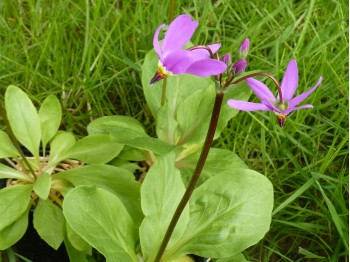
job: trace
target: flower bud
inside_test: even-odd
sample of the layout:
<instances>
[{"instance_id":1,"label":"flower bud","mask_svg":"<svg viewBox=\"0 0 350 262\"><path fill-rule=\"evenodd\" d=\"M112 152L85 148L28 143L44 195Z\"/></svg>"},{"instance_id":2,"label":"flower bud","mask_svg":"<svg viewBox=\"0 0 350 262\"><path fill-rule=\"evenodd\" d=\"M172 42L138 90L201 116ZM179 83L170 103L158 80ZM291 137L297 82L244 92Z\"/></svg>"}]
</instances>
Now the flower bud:
<instances>
[{"instance_id":1,"label":"flower bud","mask_svg":"<svg viewBox=\"0 0 350 262\"><path fill-rule=\"evenodd\" d=\"M227 65L231 62L231 56L228 52L227 54L225 54L219 59Z\"/></svg>"},{"instance_id":2,"label":"flower bud","mask_svg":"<svg viewBox=\"0 0 350 262\"><path fill-rule=\"evenodd\" d=\"M244 72L246 68L247 64L247 61L245 59L241 59L239 60L233 64L231 68L231 72L236 76L237 76Z\"/></svg>"},{"instance_id":3,"label":"flower bud","mask_svg":"<svg viewBox=\"0 0 350 262\"><path fill-rule=\"evenodd\" d=\"M241 58L245 58L247 55L249 51L249 44L250 46L249 39L247 38L245 38L240 47L238 53L239 51L239 57Z\"/></svg>"}]
</instances>

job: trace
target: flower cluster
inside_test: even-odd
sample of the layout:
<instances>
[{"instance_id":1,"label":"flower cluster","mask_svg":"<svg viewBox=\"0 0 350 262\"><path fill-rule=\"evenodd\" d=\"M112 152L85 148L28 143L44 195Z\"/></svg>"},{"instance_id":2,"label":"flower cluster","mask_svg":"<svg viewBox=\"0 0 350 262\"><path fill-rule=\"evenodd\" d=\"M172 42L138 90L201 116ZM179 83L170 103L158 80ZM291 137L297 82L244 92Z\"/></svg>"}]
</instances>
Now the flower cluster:
<instances>
[{"instance_id":1,"label":"flower cluster","mask_svg":"<svg viewBox=\"0 0 350 262\"><path fill-rule=\"evenodd\" d=\"M246 70L247 64L246 57L248 53L250 43L247 37L238 49L238 61L231 63L231 54L225 54L219 59L214 57L220 47L219 43L213 44L206 46L197 46L183 50L184 46L188 43L198 26L198 22L192 20L189 15L179 15L169 26L163 41L159 45L159 34L161 29L165 26L164 24L158 27L155 33L153 41L154 48L159 58L158 69L156 73L150 82L151 85L168 76L185 73L203 77L208 76L214 76L220 83L220 87L224 90L237 82L232 81L238 76ZM258 73L253 74L243 77L247 84L261 101L261 103L256 103L230 99L228 101L228 105L233 108L243 111L254 111L261 110L274 112L277 116L278 121L281 127L283 126L287 115L296 110L304 108L312 108L313 106L309 104L297 106L304 100L319 86L322 81L321 76L315 86L298 96L294 97L298 83L298 70L296 60L291 60L288 65L280 86L277 82L278 94L276 98L268 87L260 81L252 77L260 74ZM223 72L226 72L226 81L222 81ZM259 73L273 79L273 77L265 73Z\"/></svg>"}]
</instances>

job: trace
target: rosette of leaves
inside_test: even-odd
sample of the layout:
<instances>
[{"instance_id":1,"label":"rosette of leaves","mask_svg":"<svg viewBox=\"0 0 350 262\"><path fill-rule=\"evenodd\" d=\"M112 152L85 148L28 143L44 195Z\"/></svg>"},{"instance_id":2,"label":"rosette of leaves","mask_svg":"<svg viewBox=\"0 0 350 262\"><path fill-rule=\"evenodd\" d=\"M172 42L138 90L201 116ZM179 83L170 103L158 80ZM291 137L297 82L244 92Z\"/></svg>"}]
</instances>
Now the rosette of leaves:
<instances>
[{"instance_id":1,"label":"rosette of leaves","mask_svg":"<svg viewBox=\"0 0 350 262\"><path fill-rule=\"evenodd\" d=\"M140 224L143 216L141 211L139 202L140 188L139 183L135 181L133 174L128 170L106 164L121 152L123 145L111 140L109 135L103 134L90 135L77 140L71 132L59 131L62 114L61 106L59 100L53 95L48 96L37 110L26 93L16 86L8 86L5 95L5 111L2 116L7 125L7 129L0 131L0 179L6 180L6 186L0 190L0 250L4 250L13 245L22 237L26 230L28 223L28 212L33 211L33 224L41 238L56 250L64 242L71 261L86 261L86 255L91 254L91 246L73 230L66 221L62 211L62 206L65 200L65 195L73 188L83 185L103 188L121 201L132 218L135 224Z\"/></svg>"}]
</instances>

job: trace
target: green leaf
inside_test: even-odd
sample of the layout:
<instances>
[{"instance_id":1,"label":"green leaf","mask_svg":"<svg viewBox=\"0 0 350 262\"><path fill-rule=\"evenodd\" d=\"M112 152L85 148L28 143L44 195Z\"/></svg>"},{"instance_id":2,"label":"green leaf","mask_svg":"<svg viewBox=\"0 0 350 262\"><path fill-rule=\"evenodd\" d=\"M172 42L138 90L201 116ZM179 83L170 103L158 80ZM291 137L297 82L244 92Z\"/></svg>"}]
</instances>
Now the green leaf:
<instances>
[{"instance_id":1,"label":"green leaf","mask_svg":"<svg viewBox=\"0 0 350 262\"><path fill-rule=\"evenodd\" d=\"M122 202L134 220L136 225L140 224L143 218L140 203L140 183L136 181L132 173L124 169L107 165L88 165L62 172L52 175L53 179L62 179L66 180L75 186L84 185L92 186L95 185L98 187L103 188L114 193Z\"/></svg>"},{"instance_id":2,"label":"green leaf","mask_svg":"<svg viewBox=\"0 0 350 262\"><path fill-rule=\"evenodd\" d=\"M223 258L236 255L259 241L268 230L270 225L273 202L273 189L269 180L262 175L254 171L246 169L235 169L225 172L212 177L195 190L190 200L190 219L185 233L181 239L164 255L164 259L171 254L175 253L179 255L193 253L205 257Z\"/></svg>"},{"instance_id":3,"label":"green leaf","mask_svg":"<svg viewBox=\"0 0 350 262\"><path fill-rule=\"evenodd\" d=\"M180 138L180 132L177 121L175 118L174 113L170 111L168 104L166 104L166 105L160 108L157 115L156 130L158 138L162 141L175 146Z\"/></svg>"},{"instance_id":4,"label":"green leaf","mask_svg":"<svg viewBox=\"0 0 350 262\"><path fill-rule=\"evenodd\" d=\"M46 200L48 197L50 192L51 184L51 176L47 173L45 172L43 175L39 176L38 177L33 187L33 190L41 199Z\"/></svg>"},{"instance_id":5,"label":"green leaf","mask_svg":"<svg viewBox=\"0 0 350 262\"><path fill-rule=\"evenodd\" d=\"M87 129L89 134L109 134L111 131L128 130L132 133L130 134L135 134L135 137L146 134L145 130L143 126L140 122L133 118L128 116L123 116L117 115L119 116L107 116L99 118L94 120L88 125Z\"/></svg>"},{"instance_id":6,"label":"green leaf","mask_svg":"<svg viewBox=\"0 0 350 262\"><path fill-rule=\"evenodd\" d=\"M50 145L50 154L48 166L49 165L51 166L56 164L63 159L64 154L76 143L76 140L73 134L69 132L64 132L62 131L57 134L52 141Z\"/></svg>"},{"instance_id":7,"label":"green leaf","mask_svg":"<svg viewBox=\"0 0 350 262\"><path fill-rule=\"evenodd\" d=\"M132 161L143 161L147 160L147 154L145 151L128 146L125 146L121 152L118 156L118 159L120 159Z\"/></svg>"},{"instance_id":8,"label":"green leaf","mask_svg":"<svg viewBox=\"0 0 350 262\"><path fill-rule=\"evenodd\" d=\"M96 135L91 135L83 138L77 141L62 157L67 158L73 158L89 164L102 164L107 162L111 160L117 156L121 151L124 146L111 140L109 135L101 134L94 134Z\"/></svg>"},{"instance_id":9,"label":"green leaf","mask_svg":"<svg viewBox=\"0 0 350 262\"><path fill-rule=\"evenodd\" d=\"M35 209L33 217L33 224L40 237L53 248L57 250L63 241L64 237L65 226L65 220L61 209L48 200L40 200L38 205Z\"/></svg>"},{"instance_id":10,"label":"green leaf","mask_svg":"<svg viewBox=\"0 0 350 262\"><path fill-rule=\"evenodd\" d=\"M204 141L208 130L210 117L212 112L215 95L215 88L208 88L203 90L198 90L184 100L178 108L176 117L181 131L181 137L177 144L192 143L196 143Z\"/></svg>"},{"instance_id":11,"label":"green leaf","mask_svg":"<svg viewBox=\"0 0 350 262\"><path fill-rule=\"evenodd\" d=\"M10 225L19 219L26 210L30 202L30 197L32 190L32 185L16 185L14 186L6 187L0 191L0 230L2 230L6 227Z\"/></svg>"},{"instance_id":12,"label":"green leaf","mask_svg":"<svg viewBox=\"0 0 350 262\"><path fill-rule=\"evenodd\" d=\"M63 213L73 230L83 237L86 241L106 257L108 261L138 261L134 249L137 239L137 233L136 228L129 214L120 200L113 194L103 189L94 187L80 186L73 189L66 195L63 207Z\"/></svg>"},{"instance_id":13,"label":"green leaf","mask_svg":"<svg viewBox=\"0 0 350 262\"><path fill-rule=\"evenodd\" d=\"M12 178L29 182L33 182L33 179L26 174L19 171L15 169L9 167L5 165L0 163L0 179L3 179Z\"/></svg>"},{"instance_id":14,"label":"green leaf","mask_svg":"<svg viewBox=\"0 0 350 262\"><path fill-rule=\"evenodd\" d=\"M69 258L70 261L85 262L92 261L87 259L87 255L91 255L91 251L89 250L80 251L75 248L70 241L66 233L64 236L64 240L65 248L68 254Z\"/></svg>"},{"instance_id":15,"label":"green leaf","mask_svg":"<svg viewBox=\"0 0 350 262\"><path fill-rule=\"evenodd\" d=\"M10 85L7 89L5 93L5 105L7 116L9 122L13 132L18 141L23 145L37 158L39 157L39 149L41 136L40 123L39 117L36 109L33 104L29 98L22 90L15 86Z\"/></svg>"},{"instance_id":16,"label":"green leaf","mask_svg":"<svg viewBox=\"0 0 350 262\"><path fill-rule=\"evenodd\" d=\"M16 148L9 137L5 132L0 130L0 158L17 157L19 154Z\"/></svg>"},{"instance_id":17,"label":"green leaf","mask_svg":"<svg viewBox=\"0 0 350 262\"><path fill-rule=\"evenodd\" d=\"M118 143L134 147L140 149L147 150L157 154L165 154L171 151L174 147L163 142L158 139L148 136L144 130L143 126L136 120L132 118L128 117L114 116L106 117L100 118L92 122L88 127L89 133L95 133L111 134L112 140Z\"/></svg>"},{"instance_id":18,"label":"green leaf","mask_svg":"<svg viewBox=\"0 0 350 262\"><path fill-rule=\"evenodd\" d=\"M182 181L179 170L175 168L175 153L171 153L159 158L153 166L149 170L141 188L141 203L145 218L142 223L140 229L140 240L144 258L148 261L153 261L169 224L177 206L181 199L185 191L185 187ZM168 247L173 246L175 242L182 238L188 222L188 208L185 208L175 229L169 243Z\"/></svg>"},{"instance_id":19,"label":"green leaf","mask_svg":"<svg viewBox=\"0 0 350 262\"><path fill-rule=\"evenodd\" d=\"M216 260L214 261L219 262L245 262L247 261L244 256L244 255L240 253L236 255L231 257L223 258Z\"/></svg>"},{"instance_id":20,"label":"green leaf","mask_svg":"<svg viewBox=\"0 0 350 262\"><path fill-rule=\"evenodd\" d=\"M216 148L211 148L210 150L197 186L201 184L205 181L212 176L238 168L248 168L244 162L234 153L228 150ZM196 165L199 158L200 153L198 150L196 153L192 154L181 159L177 158L177 166L185 177L185 181L188 182L192 176L194 170Z\"/></svg>"},{"instance_id":21,"label":"green leaf","mask_svg":"<svg viewBox=\"0 0 350 262\"><path fill-rule=\"evenodd\" d=\"M59 100L53 95L49 95L44 101L41 106L39 110L39 115L41 126L41 134L42 144L43 148L45 148L48 142L54 137L57 132L61 122L62 114L61 106Z\"/></svg>"},{"instance_id":22,"label":"green leaf","mask_svg":"<svg viewBox=\"0 0 350 262\"><path fill-rule=\"evenodd\" d=\"M0 231L0 240L1 238L0 245L0 251L5 250L10 247L14 245L16 242L20 240L25 233L28 226L28 214L30 209L28 205L27 210L19 217L12 223L1 230Z\"/></svg>"},{"instance_id":23,"label":"green leaf","mask_svg":"<svg viewBox=\"0 0 350 262\"><path fill-rule=\"evenodd\" d=\"M80 251L87 251L90 253L92 249L90 245L78 234L72 229L68 223L66 223L66 228L67 236L71 245L76 249Z\"/></svg>"}]
</instances>

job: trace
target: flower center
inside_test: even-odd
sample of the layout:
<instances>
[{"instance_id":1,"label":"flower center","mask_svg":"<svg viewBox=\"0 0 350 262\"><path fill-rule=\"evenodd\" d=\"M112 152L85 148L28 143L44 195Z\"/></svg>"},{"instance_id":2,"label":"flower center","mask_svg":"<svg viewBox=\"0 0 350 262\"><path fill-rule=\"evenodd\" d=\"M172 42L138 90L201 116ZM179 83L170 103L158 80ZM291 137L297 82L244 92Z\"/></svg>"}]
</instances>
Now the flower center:
<instances>
[{"instance_id":1,"label":"flower center","mask_svg":"<svg viewBox=\"0 0 350 262\"><path fill-rule=\"evenodd\" d=\"M161 61L159 61L158 64L158 69L157 73L162 77L160 78L164 78L166 76L172 76L173 74L172 72L167 70L165 66L163 65Z\"/></svg>"},{"instance_id":2,"label":"flower center","mask_svg":"<svg viewBox=\"0 0 350 262\"><path fill-rule=\"evenodd\" d=\"M279 110L283 112L283 111L287 109L289 105L288 106L288 101L285 101L284 103L278 100L275 105Z\"/></svg>"}]
</instances>

